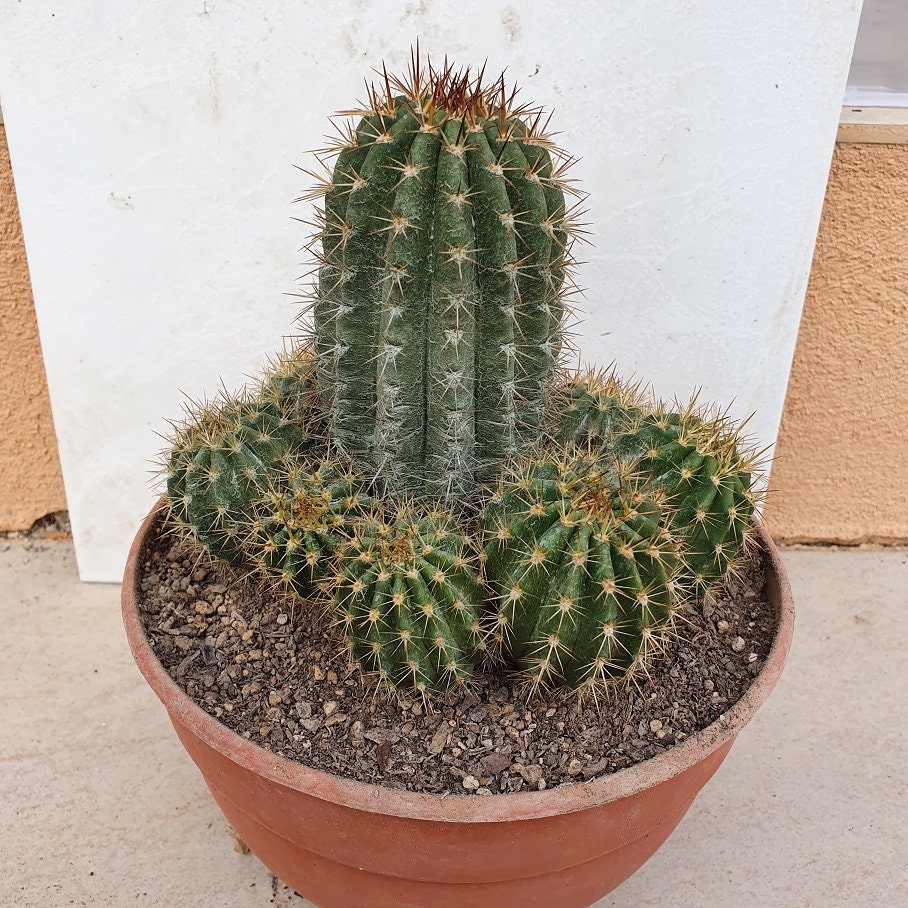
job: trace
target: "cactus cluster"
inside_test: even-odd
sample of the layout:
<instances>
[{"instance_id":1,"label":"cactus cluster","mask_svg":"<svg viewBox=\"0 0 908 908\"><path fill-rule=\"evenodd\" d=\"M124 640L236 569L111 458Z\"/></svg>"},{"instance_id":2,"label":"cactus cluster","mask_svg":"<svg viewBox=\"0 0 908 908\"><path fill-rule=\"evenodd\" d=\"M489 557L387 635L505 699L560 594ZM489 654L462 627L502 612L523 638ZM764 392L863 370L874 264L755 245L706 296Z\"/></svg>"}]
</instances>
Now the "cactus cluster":
<instances>
[{"instance_id":1,"label":"cactus cluster","mask_svg":"<svg viewBox=\"0 0 908 908\"><path fill-rule=\"evenodd\" d=\"M758 464L735 424L720 413L690 405L663 404L611 374L567 371L563 365L566 299L572 287L572 246L580 231L567 155L555 146L541 110L518 104L502 79L423 64L415 52L406 77L383 76L332 147L319 185L302 198L322 200L312 244L317 262L306 340L269 364L261 379L240 395L195 408L175 431L165 458L169 518L183 536L294 597L328 609L353 661L388 687L431 695L467 681L478 666L495 662L523 675L531 687L563 687L585 696L644 670L684 627L678 618L694 596L726 573L749 538Z\"/></svg>"}]
</instances>

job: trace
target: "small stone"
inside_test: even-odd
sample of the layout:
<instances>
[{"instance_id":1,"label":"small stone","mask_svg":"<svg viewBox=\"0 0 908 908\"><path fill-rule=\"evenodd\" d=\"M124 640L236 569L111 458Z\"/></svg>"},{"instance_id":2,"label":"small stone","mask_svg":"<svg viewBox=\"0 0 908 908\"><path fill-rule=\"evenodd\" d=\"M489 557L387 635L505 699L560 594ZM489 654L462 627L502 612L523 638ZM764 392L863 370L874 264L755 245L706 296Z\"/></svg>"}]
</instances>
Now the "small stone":
<instances>
[{"instance_id":1,"label":"small stone","mask_svg":"<svg viewBox=\"0 0 908 908\"><path fill-rule=\"evenodd\" d=\"M320 666L316 665L312 665L312 673L314 680L319 681L323 680L325 677L325 673Z\"/></svg>"},{"instance_id":2,"label":"small stone","mask_svg":"<svg viewBox=\"0 0 908 908\"><path fill-rule=\"evenodd\" d=\"M277 624L282 625L286 625L289 620L289 616L285 613L280 613L276 619Z\"/></svg>"},{"instance_id":3,"label":"small stone","mask_svg":"<svg viewBox=\"0 0 908 908\"><path fill-rule=\"evenodd\" d=\"M552 707L547 710L545 714L545 718L550 718L555 715L556 711L556 708Z\"/></svg>"},{"instance_id":4,"label":"small stone","mask_svg":"<svg viewBox=\"0 0 908 908\"><path fill-rule=\"evenodd\" d=\"M474 775L468 775L463 778L462 783L463 788L469 791L476 791L480 788L480 784Z\"/></svg>"},{"instance_id":5,"label":"small stone","mask_svg":"<svg viewBox=\"0 0 908 908\"><path fill-rule=\"evenodd\" d=\"M725 633L729 630L730 626L729 622L725 620L720 620L717 624L717 630L721 633Z\"/></svg>"},{"instance_id":6,"label":"small stone","mask_svg":"<svg viewBox=\"0 0 908 908\"><path fill-rule=\"evenodd\" d=\"M758 659L758 655L751 651L746 658L747 663L753 663Z\"/></svg>"},{"instance_id":7,"label":"small stone","mask_svg":"<svg viewBox=\"0 0 908 908\"><path fill-rule=\"evenodd\" d=\"M711 679L708 678L704 680L704 688L708 691L713 691L715 687L715 682Z\"/></svg>"},{"instance_id":8,"label":"small stone","mask_svg":"<svg viewBox=\"0 0 908 908\"><path fill-rule=\"evenodd\" d=\"M517 770L529 786L534 787L542 780L543 771L542 767L537 764L516 764Z\"/></svg>"},{"instance_id":9,"label":"small stone","mask_svg":"<svg viewBox=\"0 0 908 908\"><path fill-rule=\"evenodd\" d=\"M570 776L575 776L581 773L583 766L582 762L576 758L572 758L568 764L567 771Z\"/></svg>"},{"instance_id":10,"label":"small stone","mask_svg":"<svg viewBox=\"0 0 908 908\"><path fill-rule=\"evenodd\" d=\"M479 796L491 795L492 793L490 789L486 787L481 787L476 790L475 794Z\"/></svg>"},{"instance_id":11,"label":"small stone","mask_svg":"<svg viewBox=\"0 0 908 908\"><path fill-rule=\"evenodd\" d=\"M326 717L330 717L332 715L337 711L338 707L338 702L333 700L327 702L323 704L323 711Z\"/></svg>"},{"instance_id":12,"label":"small stone","mask_svg":"<svg viewBox=\"0 0 908 908\"><path fill-rule=\"evenodd\" d=\"M510 756L502 753L494 752L487 755L481 758L480 763L483 770L486 774L493 776L498 774L509 767L511 760Z\"/></svg>"},{"instance_id":13,"label":"small stone","mask_svg":"<svg viewBox=\"0 0 908 908\"><path fill-rule=\"evenodd\" d=\"M332 670L328 670L325 676L329 683L337 685L338 681L338 675Z\"/></svg>"},{"instance_id":14,"label":"small stone","mask_svg":"<svg viewBox=\"0 0 908 908\"><path fill-rule=\"evenodd\" d=\"M268 701L270 706L274 707L281 703L283 699L282 694L275 690L270 690L268 696Z\"/></svg>"},{"instance_id":15,"label":"small stone","mask_svg":"<svg viewBox=\"0 0 908 908\"><path fill-rule=\"evenodd\" d=\"M216 605L213 604L204 600L198 600L193 603L193 607L197 614L206 616L214 613L216 609Z\"/></svg>"},{"instance_id":16,"label":"small stone","mask_svg":"<svg viewBox=\"0 0 908 908\"><path fill-rule=\"evenodd\" d=\"M541 791L547 788L547 783L545 779L541 778L538 782L536 786L538 791L539 790Z\"/></svg>"},{"instance_id":17,"label":"small stone","mask_svg":"<svg viewBox=\"0 0 908 908\"><path fill-rule=\"evenodd\" d=\"M427 748L430 754L439 754L444 748L447 742L450 732L449 726L443 721L435 732Z\"/></svg>"},{"instance_id":18,"label":"small stone","mask_svg":"<svg viewBox=\"0 0 908 908\"><path fill-rule=\"evenodd\" d=\"M295 706L298 717L302 719L309 719L312 715L312 707L310 703L306 702L297 702Z\"/></svg>"},{"instance_id":19,"label":"small stone","mask_svg":"<svg viewBox=\"0 0 908 908\"><path fill-rule=\"evenodd\" d=\"M664 724L658 719L654 719L649 722L649 727L651 732L657 732L661 730Z\"/></svg>"},{"instance_id":20,"label":"small stone","mask_svg":"<svg viewBox=\"0 0 908 908\"><path fill-rule=\"evenodd\" d=\"M206 578L208 573L207 569L199 568L193 572L192 577L193 582L198 583L202 581Z\"/></svg>"},{"instance_id":21,"label":"small stone","mask_svg":"<svg viewBox=\"0 0 908 908\"><path fill-rule=\"evenodd\" d=\"M737 652L741 652L745 649L746 644L745 640L741 637L737 636L733 642L732 647L733 651Z\"/></svg>"}]
</instances>

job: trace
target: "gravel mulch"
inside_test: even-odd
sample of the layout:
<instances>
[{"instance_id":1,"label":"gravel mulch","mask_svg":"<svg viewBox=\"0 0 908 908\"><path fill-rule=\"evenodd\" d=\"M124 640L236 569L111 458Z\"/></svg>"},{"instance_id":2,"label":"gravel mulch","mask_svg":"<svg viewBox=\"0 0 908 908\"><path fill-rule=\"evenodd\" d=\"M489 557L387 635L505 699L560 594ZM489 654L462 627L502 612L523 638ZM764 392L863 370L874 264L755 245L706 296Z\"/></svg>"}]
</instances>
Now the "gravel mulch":
<instances>
[{"instance_id":1,"label":"gravel mulch","mask_svg":"<svg viewBox=\"0 0 908 908\"><path fill-rule=\"evenodd\" d=\"M154 651L174 680L201 707L242 736L275 753L333 774L410 791L485 795L549 787L595 778L653 757L711 723L742 696L763 665L775 631L774 615L764 596L764 554L757 546L740 568L739 578L727 580L689 611L686 638L661 657L646 680L612 691L607 701L580 703L573 697L539 693L527 701L523 688L505 675L478 673L474 687L425 704L420 698L390 698L374 690L347 661L335 631L323 615L264 591L221 563L188 553L169 537L154 535L140 559L140 610Z\"/></svg>"}]
</instances>

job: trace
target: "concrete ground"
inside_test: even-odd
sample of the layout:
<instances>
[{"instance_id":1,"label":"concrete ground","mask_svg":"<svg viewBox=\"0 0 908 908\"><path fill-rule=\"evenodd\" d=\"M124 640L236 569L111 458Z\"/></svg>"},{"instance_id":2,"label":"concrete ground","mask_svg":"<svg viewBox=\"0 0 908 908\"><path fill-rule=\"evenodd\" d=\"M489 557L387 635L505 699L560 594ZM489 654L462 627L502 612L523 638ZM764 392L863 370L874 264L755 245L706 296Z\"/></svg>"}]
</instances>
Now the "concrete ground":
<instances>
[{"instance_id":1,"label":"concrete ground","mask_svg":"<svg viewBox=\"0 0 908 908\"><path fill-rule=\"evenodd\" d=\"M63 906L138 906L224 908L310 905L283 887L251 854L239 854L197 771L180 748L162 708L133 665L119 622L118 586L79 584L69 543L0 539L0 864L0 905L32 908ZM813 549L787 551L799 620L790 662L776 692L740 737L731 754L664 848L628 882L600 902L597 908L653 908L676 905L698 908L884 908L908 905L908 716L904 705L908 681L908 551L874 551Z\"/></svg>"}]
</instances>

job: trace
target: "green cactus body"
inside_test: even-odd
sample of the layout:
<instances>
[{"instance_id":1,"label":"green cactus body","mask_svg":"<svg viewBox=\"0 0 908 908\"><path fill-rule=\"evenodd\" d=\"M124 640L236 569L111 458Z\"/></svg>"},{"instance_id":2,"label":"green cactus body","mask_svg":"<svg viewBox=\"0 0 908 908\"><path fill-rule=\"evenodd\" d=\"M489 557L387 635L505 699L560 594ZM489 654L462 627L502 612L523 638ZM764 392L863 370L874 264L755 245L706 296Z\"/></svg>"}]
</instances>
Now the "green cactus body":
<instances>
[{"instance_id":1,"label":"green cactus body","mask_svg":"<svg viewBox=\"0 0 908 908\"><path fill-rule=\"evenodd\" d=\"M565 445L600 447L609 443L616 432L625 428L645 411L645 399L636 385L625 385L613 371L605 373L591 372L567 378L558 383L552 396L550 409L551 421L550 433L558 444Z\"/></svg>"},{"instance_id":2,"label":"green cactus body","mask_svg":"<svg viewBox=\"0 0 908 908\"><path fill-rule=\"evenodd\" d=\"M352 472L331 461L322 462L310 470L306 465L289 461L273 478L263 496L254 506L252 529L243 547L252 553L252 559L266 576L274 578L303 598L310 598L316 593L319 582L333 571L334 557L338 547L346 538L352 522L374 512L378 504L365 492L363 480Z\"/></svg>"},{"instance_id":3,"label":"green cactus body","mask_svg":"<svg viewBox=\"0 0 908 908\"><path fill-rule=\"evenodd\" d=\"M375 673L392 688L406 688L424 692L437 691L465 681L471 673L475 656L484 643L479 621L484 595L477 570L478 556L469 539L460 534L451 516L437 512L409 512L405 510L389 521L376 518L359 523L349 543L341 548L338 574L335 583L335 615L345 634L351 655L367 673Z\"/></svg>"},{"instance_id":4,"label":"green cactus body","mask_svg":"<svg viewBox=\"0 0 908 908\"><path fill-rule=\"evenodd\" d=\"M751 535L750 522L758 497L753 484L757 458L740 437L739 429L726 417L691 404L671 408L641 393L639 388L625 386L613 375L588 374L567 382L557 396L564 404L555 414L556 428L552 434L560 441L584 449L604 451L607 458L617 457L625 466L648 480L661 499L671 504L672 529L684 539L687 567L699 586L706 589L726 572Z\"/></svg>"},{"instance_id":5,"label":"green cactus body","mask_svg":"<svg viewBox=\"0 0 908 908\"><path fill-rule=\"evenodd\" d=\"M241 541L247 532L251 505L258 498L272 473L288 455L300 451L308 441L299 427L254 401L226 401L209 407L191 417L178 432L169 456L166 484L170 515L188 538L200 543L212 554L235 566L248 563Z\"/></svg>"},{"instance_id":6,"label":"green cactus body","mask_svg":"<svg viewBox=\"0 0 908 908\"><path fill-rule=\"evenodd\" d=\"M369 459L392 488L450 498L495 474L502 459L539 435L545 394L554 375L561 348L564 282L573 217L565 208L563 168L553 168L553 146L540 129L509 108L497 82L491 90L449 69L423 78L415 62L409 83L389 80L384 100L373 91L371 108L342 144L325 194L322 263L314 309L314 333L322 395L330 408L332 439L343 453Z\"/></svg>"},{"instance_id":7,"label":"green cactus body","mask_svg":"<svg viewBox=\"0 0 908 908\"><path fill-rule=\"evenodd\" d=\"M630 421L630 425L613 437L611 447L614 454L641 474L651 478L652 485L671 504L671 527L684 540L687 568L701 587L707 588L726 573L735 557L752 534L750 520L755 508L756 497L752 484L752 459L739 451L736 432L724 419L700 415L689 408L683 412L658 412Z\"/></svg>"},{"instance_id":8,"label":"green cactus body","mask_svg":"<svg viewBox=\"0 0 908 908\"><path fill-rule=\"evenodd\" d=\"M665 529L666 514L646 485L593 457L568 455L526 463L517 473L504 479L482 515L487 571L498 604L491 632L495 646L536 686L562 686L593 694L605 682L628 676L643 668L671 631L681 601L678 581L681 559L676 541Z\"/></svg>"},{"instance_id":9,"label":"green cactus body","mask_svg":"<svg viewBox=\"0 0 908 908\"><path fill-rule=\"evenodd\" d=\"M268 363L258 387L252 398L258 402L262 408L298 426L306 436L315 441L324 437L326 432L322 410L318 405L316 373L317 363L314 348L307 343L284 351Z\"/></svg>"}]
</instances>

